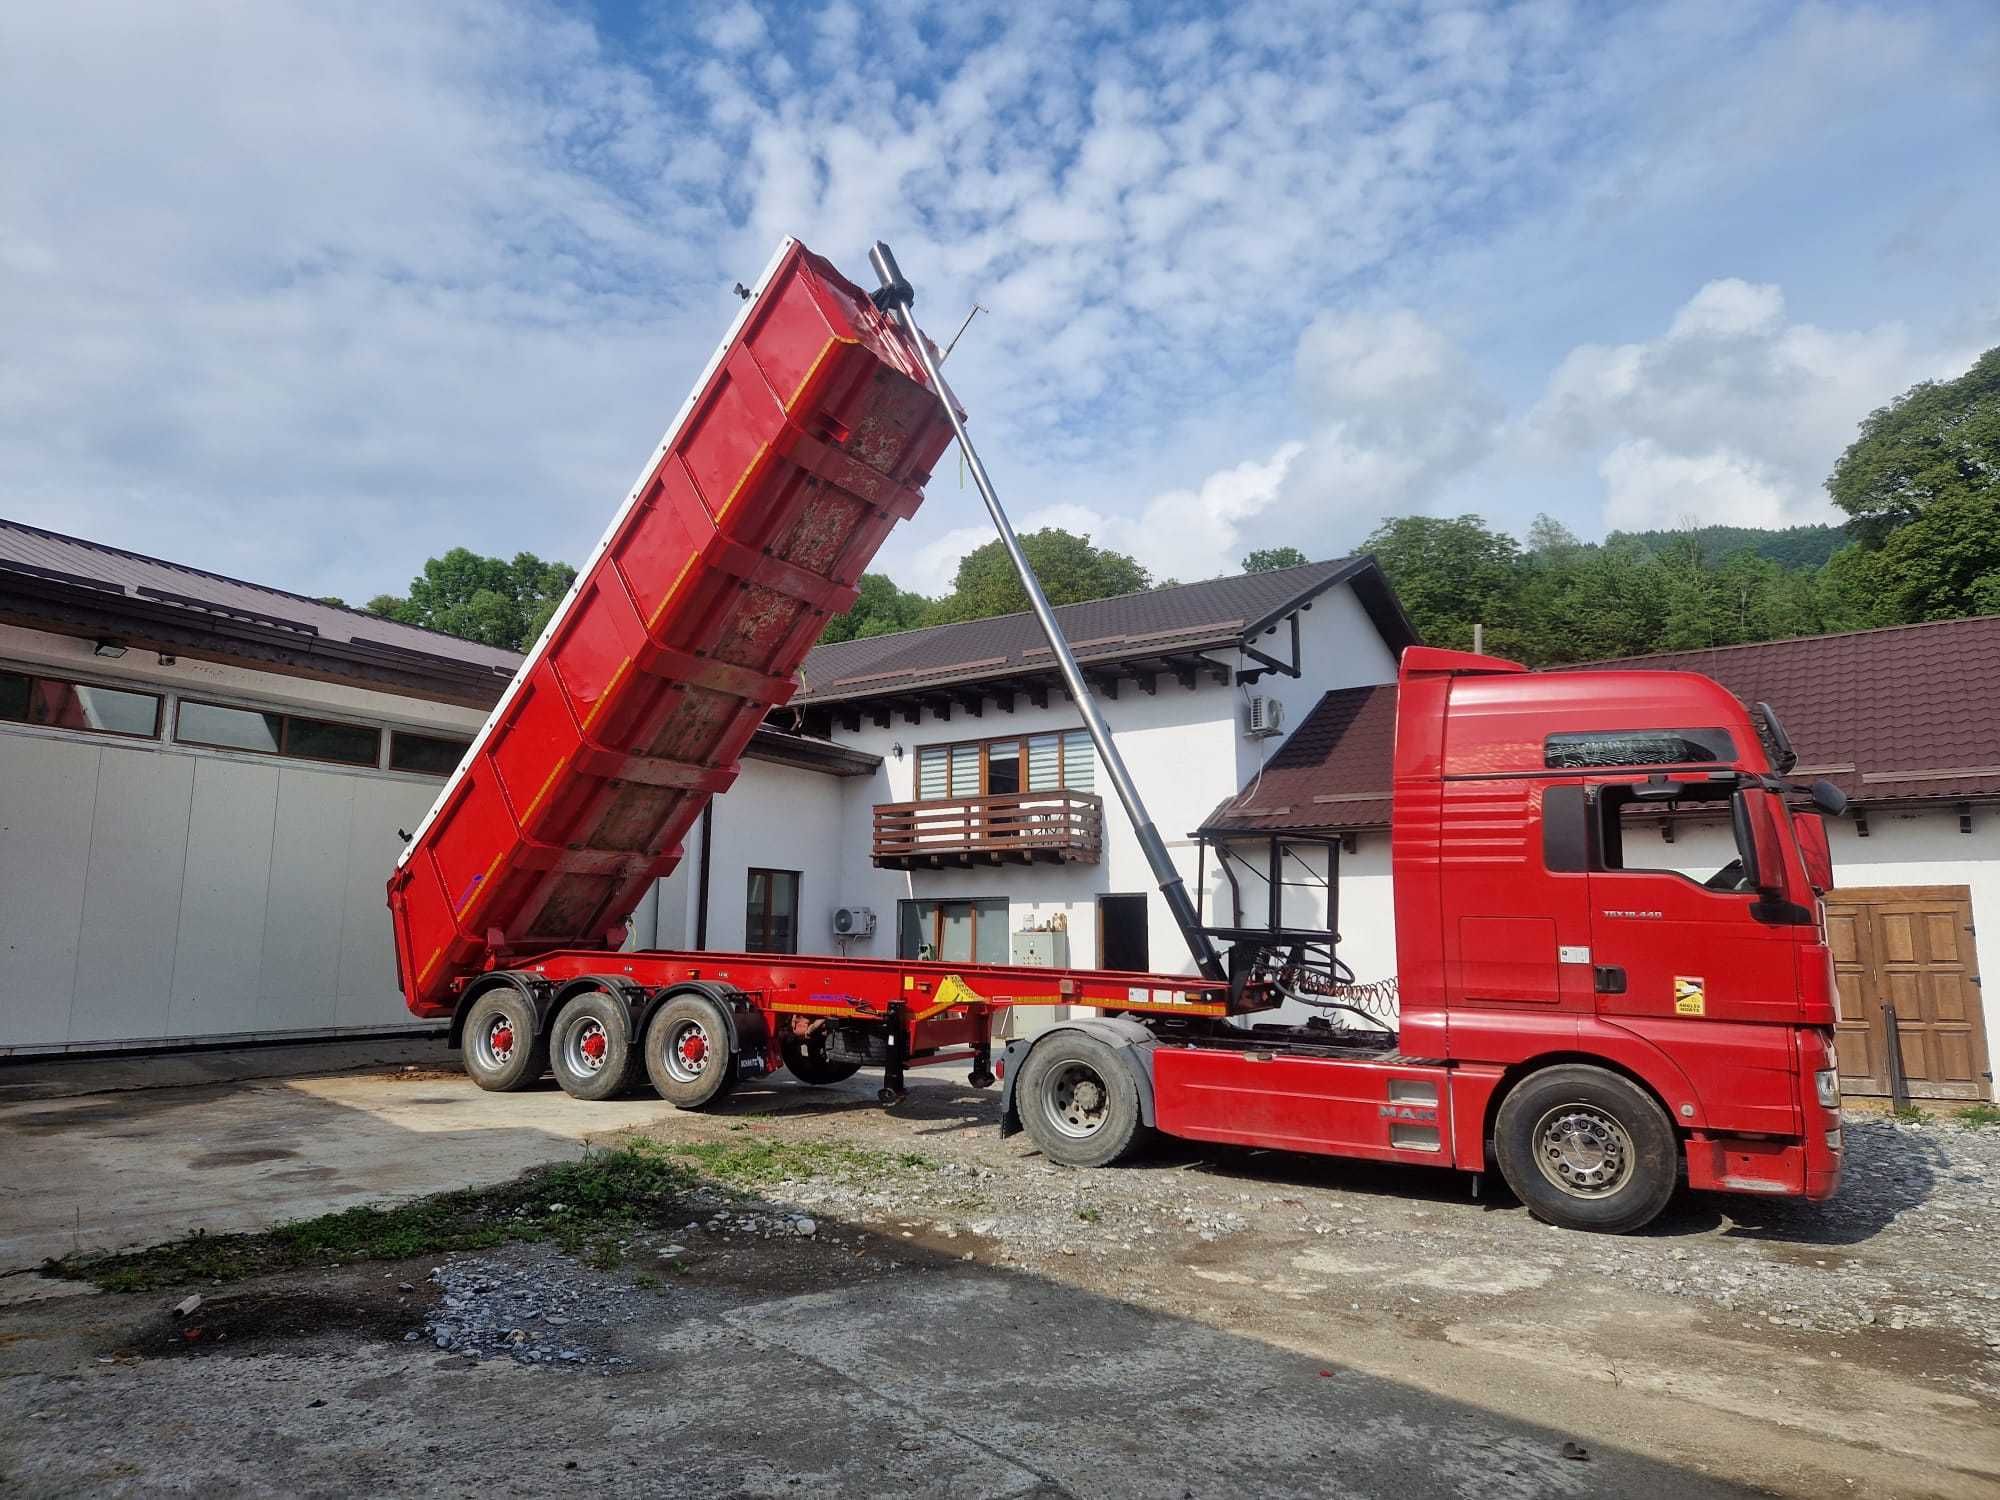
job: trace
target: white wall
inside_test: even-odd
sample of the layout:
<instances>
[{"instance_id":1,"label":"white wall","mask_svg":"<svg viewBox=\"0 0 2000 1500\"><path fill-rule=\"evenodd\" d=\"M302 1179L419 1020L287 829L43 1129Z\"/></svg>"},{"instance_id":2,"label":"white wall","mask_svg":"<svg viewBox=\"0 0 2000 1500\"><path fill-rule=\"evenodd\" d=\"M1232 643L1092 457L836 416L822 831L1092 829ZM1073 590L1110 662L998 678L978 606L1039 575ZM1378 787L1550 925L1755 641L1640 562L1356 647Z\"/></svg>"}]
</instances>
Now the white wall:
<instances>
[{"instance_id":1,"label":"white wall","mask_svg":"<svg viewBox=\"0 0 2000 1500\"><path fill-rule=\"evenodd\" d=\"M799 946L802 952L835 952L830 919L835 904L845 904L835 872L839 868L842 832L841 777L762 761L745 759L734 787L711 803L711 860L707 946L711 950L740 950L745 943L748 869L763 868L800 871ZM700 826L698 822L687 834L683 863L656 887L660 894L658 937L649 945L669 949L693 947L699 886Z\"/></svg>"},{"instance_id":2,"label":"white wall","mask_svg":"<svg viewBox=\"0 0 2000 1500\"><path fill-rule=\"evenodd\" d=\"M1094 789L1104 802L1104 853L1099 863L952 867L905 872L877 869L872 862L873 810L877 804L915 800L916 749L925 745L1081 728L1081 715L1059 691L1051 691L1046 709L1018 694L1011 714L988 699L979 718L955 707L948 722L926 708L918 725L897 714L885 730L866 718L857 732L836 729L834 737L845 746L883 757L883 765L870 777L834 778L796 771L784 782L771 774L784 769L747 763L736 787L715 802L716 835L709 946L730 948L741 938L744 867L764 862L807 871L801 949L836 953L829 917L834 905L869 905L879 917L874 938L847 944L853 956L895 955L897 904L902 899L1009 899L1012 930L1062 914L1068 921L1071 965L1087 968L1097 962L1097 896L1116 893L1146 894L1151 961L1157 972L1190 973L1194 967L1125 816L1100 767ZM1272 674L1248 690L1203 676L1191 691L1164 674L1151 696L1123 680L1116 701L1097 698L1135 781L1192 894L1198 874L1193 831L1219 803L1239 790L1283 739L1248 740L1240 733L1244 704L1251 691L1284 700L1287 729L1297 726L1326 690L1394 679L1396 661L1348 586L1342 585L1321 596L1301 618L1301 679ZM768 847L796 848L809 837L815 849L783 859L755 858L722 834L731 825ZM687 860L666 901L692 913L693 836ZM1284 628L1260 643L1272 656L1290 657L1289 630ZM1237 653L1210 653L1246 670L1257 663ZM691 916L680 928L692 942ZM835 808L830 829L822 804Z\"/></svg>"},{"instance_id":3,"label":"white wall","mask_svg":"<svg viewBox=\"0 0 2000 1500\"><path fill-rule=\"evenodd\" d=\"M6 724L0 726L0 1052L412 1026L396 983L385 886L400 847L397 829L414 827L442 787L442 779ZM0 625L0 662L164 694L188 695L468 736L482 716L475 710L200 662L162 666L150 652L100 660L87 642Z\"/></svg>"}]
</instances>

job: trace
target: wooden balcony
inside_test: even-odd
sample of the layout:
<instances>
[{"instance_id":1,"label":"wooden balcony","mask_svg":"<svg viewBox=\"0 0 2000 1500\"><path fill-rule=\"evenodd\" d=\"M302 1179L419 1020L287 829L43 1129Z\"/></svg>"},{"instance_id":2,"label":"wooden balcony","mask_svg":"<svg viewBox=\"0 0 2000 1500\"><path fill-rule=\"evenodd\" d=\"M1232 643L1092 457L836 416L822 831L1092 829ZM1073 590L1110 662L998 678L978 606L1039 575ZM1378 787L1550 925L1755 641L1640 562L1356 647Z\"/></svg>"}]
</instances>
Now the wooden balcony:
<instances>
[{"instance_id":1,"label":"wooden balcony","mask_svg":"<svg viewBox=\"0 0 2000 1500\"><path fill-rule=\"evenodd\" d=\"M935 801L875 805L873 859L878 867L897 869L1007 864L1098 862L1102 851L1102 803L1100 797L1068 788Z\"/></svg>"}]
</instances>

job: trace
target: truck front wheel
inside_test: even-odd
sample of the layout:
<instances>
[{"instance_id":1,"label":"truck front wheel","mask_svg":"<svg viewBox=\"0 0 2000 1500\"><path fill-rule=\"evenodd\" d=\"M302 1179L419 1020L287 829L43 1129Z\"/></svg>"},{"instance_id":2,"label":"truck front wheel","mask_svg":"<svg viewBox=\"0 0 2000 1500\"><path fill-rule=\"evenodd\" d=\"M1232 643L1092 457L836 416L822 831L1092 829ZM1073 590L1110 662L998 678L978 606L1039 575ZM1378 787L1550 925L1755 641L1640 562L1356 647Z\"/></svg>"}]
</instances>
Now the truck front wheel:
<instances>
[{"instance_id":1,"label":"truck front wheel","mask_svg":"<svg viewBox=\"0 0 2000 1500\"><path fill-rule=\"evenodd\" d=\"M1677 1145L1667 1114L1647 1092L1622 1075L1587 1065L1556 1065L1527 1076L1505 1096L1495 1121L1494 1152L1509 1187L1536 1216L1559 1227L1603 1233L1628 1233L1652 1221L1669 1201L1677 1180Z\"/></svg>"},{"instance_id":2,"label":"truck front wheel","mask_svg":"<svg viewBox=\"0 0 2000 1500\"><path fill-rule=\"evenodd\" d=\"M1109 1044L1079 1032L1056 1032L1035 1045L1023 1067L1017 1088L1019 1113L1028 1134L1048 1159L1069 1166L1088 1167L1110 1165L1131 1153L1149 1133L1143 1122L1137 1082L1131 1070Z\"/></svg>"}]
</instances>

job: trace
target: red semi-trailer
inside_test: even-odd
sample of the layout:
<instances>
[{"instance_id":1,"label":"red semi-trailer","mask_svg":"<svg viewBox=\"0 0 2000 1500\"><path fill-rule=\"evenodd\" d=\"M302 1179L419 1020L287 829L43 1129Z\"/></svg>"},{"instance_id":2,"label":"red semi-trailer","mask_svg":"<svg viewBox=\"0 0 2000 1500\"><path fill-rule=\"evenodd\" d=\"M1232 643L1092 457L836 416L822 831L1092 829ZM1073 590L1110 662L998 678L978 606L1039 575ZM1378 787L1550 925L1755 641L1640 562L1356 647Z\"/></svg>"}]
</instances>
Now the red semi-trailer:
<instances>
[{"instance_id":1,"label":"red semi-trailer","mask_svg":"<svg viewBox=\"0 0 2000 1500\"><path fill-rule=\"evenodd\" d=\"M1401 663L1391 826L1401 1015L1366 1014L1332 931L1288 926L1276 901L1264 926L1205 924L1148 817L1018 545L886 246L871 255L881 286L866 294L795 242L784 243L566 598L402 856L389 887L400 982L415 1014L448 1019L469 1073L486 1089L521 1089L551 1070L572 1095L602 1099L647 1079L672 1104L696 1109L779 1067L814 1085L880 1067L884 1103L901 1098L907 1067L963 1061L979 1087L1003 1077L1002 1131L1026 1130L1051 1159L1082 1167L1119 1161L1150 1133L1501 1174L1535 1213L1569 1227L1622 1232L1650 1221L1677 1187L1827 1198L1841 1168L1832 978L1819 898L1833 880L1819 810L1839 811L1837 790L1793 787L1782 725L1701 676L1643 672L1535 673L1493 658L1413 646ZM769 710L789 698L799 663L955 437L1195 961L1196 975L1155 975L793 955L622 951L627 914L680 857L679 841ZM1738 857L1705 883L1626 859L1631 815L1706 809L1729 821ZM1018 1040L993 1060L1005 1017L1041 1005L1095 1010ZM1323 1011L1304 1025L1259 1022L1290 999Z\"/></svg>"}]
</instances>

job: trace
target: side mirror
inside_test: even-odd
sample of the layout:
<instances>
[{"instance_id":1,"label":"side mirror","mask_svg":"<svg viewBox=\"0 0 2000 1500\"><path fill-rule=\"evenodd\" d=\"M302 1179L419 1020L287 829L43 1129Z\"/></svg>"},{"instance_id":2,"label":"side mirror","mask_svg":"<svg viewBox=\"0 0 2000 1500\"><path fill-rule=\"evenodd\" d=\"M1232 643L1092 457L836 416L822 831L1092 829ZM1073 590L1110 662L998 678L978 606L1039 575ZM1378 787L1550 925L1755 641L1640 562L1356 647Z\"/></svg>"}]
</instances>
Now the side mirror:
<instances>
[{"instance_id":1,"label":"side mirror","mask_svg":"<svg viewBox=\"0 0 2000 1500\"><path fill-rule=\"evenodd\" d=\"M1793 814L1792 821L1809 884L1817 895L1823 895L1834 887L1834 872L1828 837L1823 819L1816 813L1801 811Z\"/></svg>"},{"instance_id":2,"label":"side mirror","mask_svg":"<svg viewBox=\"0 0 2000 1500\"><path fill-rule=\"evenodd\" d=\"M1822 778L1814 781L1810 789L1811 798L1815 806L1828 816L1839 817L1845 814L1850 802L1844 791L1829 780ZM1824 831L1822 827L1821 837L1824 842Z\"/></svg>"},{"instance_id":3,"label":"side mirror","mask_svg":"<svg viewBox=\"0 0 2000 1500\"><path fill-rule=\"evenodd\" d=\"M1746 787L1736 792L1732 800L1732 823L1745 880L1752 888L1771 896L1783 896L1785 892L1783 851L1770 793Z\"/></svg>"}]
</instances>

